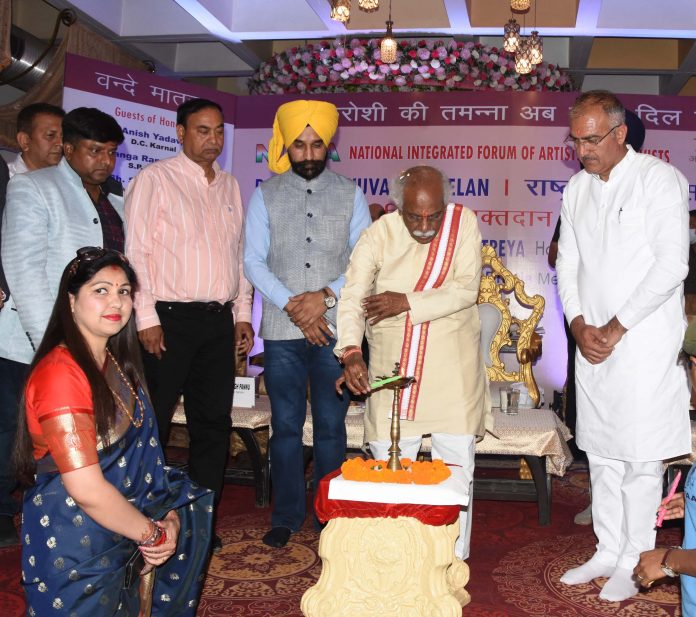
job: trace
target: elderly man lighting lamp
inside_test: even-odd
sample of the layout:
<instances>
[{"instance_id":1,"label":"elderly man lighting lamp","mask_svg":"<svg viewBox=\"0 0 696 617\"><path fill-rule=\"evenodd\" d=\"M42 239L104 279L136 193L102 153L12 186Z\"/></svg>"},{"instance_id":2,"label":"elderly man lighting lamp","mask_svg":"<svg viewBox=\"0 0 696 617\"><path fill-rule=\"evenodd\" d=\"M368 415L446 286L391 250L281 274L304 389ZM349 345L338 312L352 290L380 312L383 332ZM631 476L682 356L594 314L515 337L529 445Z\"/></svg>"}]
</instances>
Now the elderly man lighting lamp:
<instances>
[{"instance_id":1,"label":"elderly man lighting lamp","mask_svg":"<svg viewBox=\"0 0 696 617\"><path fill-rule=\"evenodd\" d=\"M473 475L475 438L482 435L491 421L489 392L480 345L480 322L476 306L481 272L481 238L475 215L463 206L445 202L450 192L449 183L442 173L432 167L418 166L405 171L392 185L392 195L400 210L383 216L364 232L352 254L338 308L338 340L334 351L344 364L344 372L337 384L339 391L343 381L355 394L370 394L369 383L379 375L391 374L395 361L400 361L402 374L414 375L418 381L403 393L401 405L401 448L403 456L416 459L423 434L432 434L432 456L462 467L469 476ZM392 390L373 391L366 402L365 438L375 459L385 459L389 444L389 414L392 402ZM471 505L460 514L460 535L455 547L457 558L468 558L471 518ZM370 355L369 371L359 349L363 334L367 336Z\"/></svg>"}]
</instances>

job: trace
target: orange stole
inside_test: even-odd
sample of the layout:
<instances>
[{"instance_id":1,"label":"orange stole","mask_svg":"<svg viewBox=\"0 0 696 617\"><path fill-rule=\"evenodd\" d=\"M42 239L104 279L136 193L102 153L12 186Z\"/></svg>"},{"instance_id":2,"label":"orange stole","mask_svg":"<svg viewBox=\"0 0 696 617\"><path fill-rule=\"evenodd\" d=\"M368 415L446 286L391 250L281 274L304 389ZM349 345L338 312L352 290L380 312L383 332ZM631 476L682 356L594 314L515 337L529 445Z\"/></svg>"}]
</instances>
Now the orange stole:
<instances>
[{"instance_id":1,"label":"orange stole","mask_svg":"<svg viewBox=\"0 0 696 617\"><path fill-rule=\"evenodd\" d=\"M460 222L463 206L451 203L446 206L445 216L437 236L431 241L425 264L419 280L414 288L415 292L439 288L442 284L449 270L457 244ZM409 387L401 392L400 419L415 420L417 399L419 394L428 334L429 321L415 326L407 313L400 363L400 370L402 375L414 376L417 380Z\"/></svg>"}]
</instances>

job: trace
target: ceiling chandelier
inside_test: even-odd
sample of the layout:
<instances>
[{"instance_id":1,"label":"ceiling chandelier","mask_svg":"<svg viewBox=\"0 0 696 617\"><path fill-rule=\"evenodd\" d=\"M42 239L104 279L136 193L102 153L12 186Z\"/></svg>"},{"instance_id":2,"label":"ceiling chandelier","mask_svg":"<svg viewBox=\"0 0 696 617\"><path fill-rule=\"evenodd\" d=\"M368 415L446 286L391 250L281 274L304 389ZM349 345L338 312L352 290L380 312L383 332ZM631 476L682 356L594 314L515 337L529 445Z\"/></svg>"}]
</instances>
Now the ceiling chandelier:
<instances>
[{"instance_id":1,"label":"ceiling chandelier","mask_svg":"<svg viewBox=\"0 0 696 617\"><path fill-rule=\"evenodd\" d=\"M376 11L379 7L379 0L358 0L358 5L360 9L367 12Z\"/></svg>"},{"instance_id":2,"label":"ceiling chandelier","mask_svg":"<svg viewBox=\"0 0 696 617\"><path fill-rule=\"evenodd\" d=\"M350 20L351 0L329 0L330 5L331 7L330 18L345 24ZM379 0L358 0L358 8L363 11L368 12L375 12L379 7Z\"/></svg>"},{"instance_id":3,"label":"ceiling chandelier","mask_svg":"<svg viewBox=\"0 0 696 617\"><path fill-rule=\"evenodd\" d=\"M511 0L510 4L512 10L520 12L528 11L530 8L531 0Z\"/></svg>"},{"instance_id":4,"label":"ceiling chandelier","mask_svg":"<svg viewBox=\"0 0 696 617\"><path fill-rule=\"evenodd\" d=\"M331 19L345 24L349 21L350 17L351 0L331 0L331 8L330 17Z\"/></svg>"},{"instance_id":5,"label":"ceiling chandelier","mask_svg":"<svg viewBox=\"0 0 696 617\"><path fill-rule=\"evenodd\" d=\"M520 74L530 73L534 65L539 64L543 59L543 40L536 28L536 3L534 9L534 27L529 37L524 37L519 24L512 15L504 27L503 50L515 54L515 69ZM532 0L510 0L511 11L526 14L530 9Z\"/></svg>"},{"instance_id":6,"label":"ceiling chandelier","mask_svg":"<svg viewBox=\"0 0 696 617\"><path fill-rule=\"evenodd\" d=\"M389 64L396 62L397 56L397 42L393 36L392 31L393 22L391 16L391 0L389 0L389 16L386 22L386 31L385 36L382 40L380 46L380 57L382 62Z\"/></svg>"}]
</instances>

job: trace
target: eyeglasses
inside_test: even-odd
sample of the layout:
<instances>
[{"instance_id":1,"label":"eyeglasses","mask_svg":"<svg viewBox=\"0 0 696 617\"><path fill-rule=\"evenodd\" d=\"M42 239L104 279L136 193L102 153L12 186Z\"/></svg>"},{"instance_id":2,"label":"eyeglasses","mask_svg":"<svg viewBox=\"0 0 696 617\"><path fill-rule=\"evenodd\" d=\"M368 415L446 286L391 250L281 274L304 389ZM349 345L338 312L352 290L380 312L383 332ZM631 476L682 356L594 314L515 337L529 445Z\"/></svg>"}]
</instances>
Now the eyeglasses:
<instances>
[{"instance_id":1,"label":"eyeglasses","mask_svg":"<svg viewBox=\"0 0 696 617\"><path fill-rule=\"evenodd\" d=\"M596 147L617 128L622 125L620 124L613 127L604 135L600 137L598 136L592 136L584 138L576 138L571 135L567 136L563 142L567 145L572 145L576 150L583 146L587 146L592 148Z\"/></svg>"},{"instance_id":2,"label":"eyeglasses","mask_svg":"<svg viewBox=\"0 0 696 617\"><path fill-rule=\"evenodd\" d=\"M106 254L107 250L101 247L87 246L81 248L76 251L76 259L80 262L85 262L92 261L98 259L102 257Z\"/></svg>"},{"instance_id":3,"label":"eyeglasses","mask_svg":"<svg viewBox=\"0 0 696 617\"><path fill-rule=\"evenodd\" d=\"M76 257L73 261L70 268L71 274L75 274L80 264L100 259L111 254L117 256L122 263L129 265L129 262L125 255L116 250L103 248L101 247L88 246L80 248L76 252Z\"/></svg>"}]
</instances>

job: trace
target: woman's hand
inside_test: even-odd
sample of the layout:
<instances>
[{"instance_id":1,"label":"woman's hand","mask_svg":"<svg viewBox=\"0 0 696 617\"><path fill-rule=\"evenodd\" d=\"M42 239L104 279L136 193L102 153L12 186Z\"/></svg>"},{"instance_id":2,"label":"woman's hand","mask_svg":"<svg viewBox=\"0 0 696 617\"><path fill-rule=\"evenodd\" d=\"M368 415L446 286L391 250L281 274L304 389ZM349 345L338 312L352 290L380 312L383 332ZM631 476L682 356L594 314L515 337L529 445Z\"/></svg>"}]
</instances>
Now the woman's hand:
<instances>
[{"instance_id":1,"label":"woman's hand","mask_svg":"<svg viewBox=\"0 0 696 617\"><path fill-rule=\"evenodd\" d=\"M178 515L175 510L168 512L164 519L160 521L156 521L155 524L166 532L167 538L165 542L157 546L141 546L140 549L147 564L153 566L159 566L166 562L175 552L177 544L180 527L180 523Z\"/></svg>"}]
</instances>

